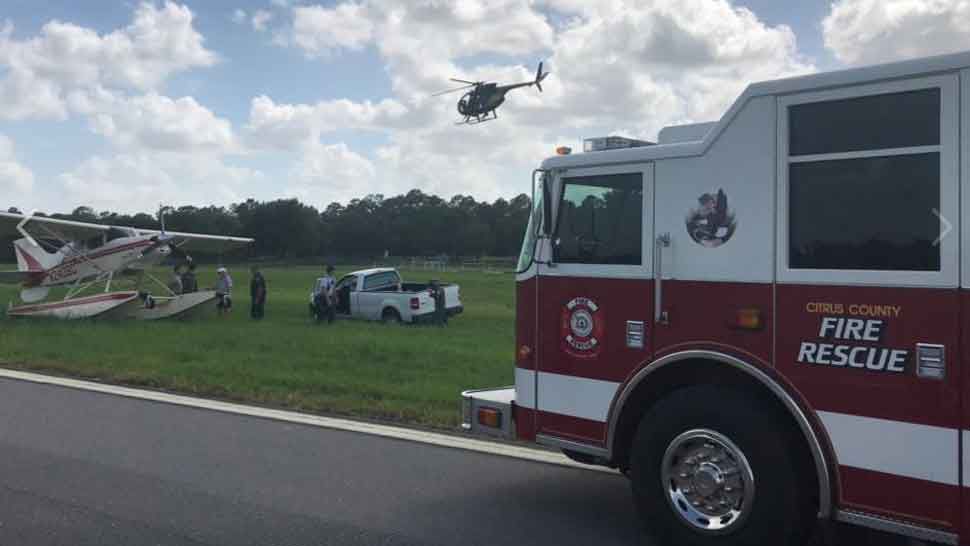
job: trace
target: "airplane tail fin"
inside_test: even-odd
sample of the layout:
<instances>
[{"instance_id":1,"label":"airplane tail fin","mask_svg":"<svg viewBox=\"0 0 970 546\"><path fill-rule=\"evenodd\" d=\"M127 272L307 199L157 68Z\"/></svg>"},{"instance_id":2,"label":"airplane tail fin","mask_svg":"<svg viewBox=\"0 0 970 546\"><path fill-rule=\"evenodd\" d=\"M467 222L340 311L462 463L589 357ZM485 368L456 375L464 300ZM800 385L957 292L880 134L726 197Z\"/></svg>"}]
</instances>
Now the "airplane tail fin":
<instances>
[{"instance_id":1,"label":"airplane tail fin","mask_svg":"<svg viewBox=\"0 0 970 546\"><path fill-rule=\"evenodd\" d=\"M19 239L13 242L15 248L18 264L19 271L40 272L45 271L57 265L63 260L64 256L59 253L49 253L39 246L31 243L26 239Z\"/></svg>"}]
</instances>

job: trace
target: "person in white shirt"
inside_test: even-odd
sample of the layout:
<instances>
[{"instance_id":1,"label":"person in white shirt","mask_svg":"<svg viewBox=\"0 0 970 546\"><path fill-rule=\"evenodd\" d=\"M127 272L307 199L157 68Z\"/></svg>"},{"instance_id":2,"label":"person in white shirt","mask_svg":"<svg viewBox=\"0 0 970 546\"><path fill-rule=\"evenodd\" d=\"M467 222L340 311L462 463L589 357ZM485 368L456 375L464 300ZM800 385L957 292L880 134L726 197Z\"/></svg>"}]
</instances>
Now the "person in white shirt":
<instances>
[{"instance_id":1,"label":"person in white shirt","mask_svg":"<svg viewBox=\"0 0 970 546\"><path fill-rule=\"evenodd\" d=\"M231 277L225 267L219 267L217 270L218 277L216 282L215 289L217 300L217 308L220 316L228 314L232 308L231 292L233 284Z\"/></svg>"},{"instance_id":2,"label":"person in white shirt","mask_svg":"<svg viewBox=\"0 0 970 546\"><path fill-rule=\"evenodd\" d=\"M333 265L328 265L326 269L326 275L317 279L314 289L314 299L316 307L316 318L318 322L326 319L328 323L333 323L335 316L335 306L336 304L334 290L336 282L333 275L334 269Z\"/></svg>"}]
</instances>

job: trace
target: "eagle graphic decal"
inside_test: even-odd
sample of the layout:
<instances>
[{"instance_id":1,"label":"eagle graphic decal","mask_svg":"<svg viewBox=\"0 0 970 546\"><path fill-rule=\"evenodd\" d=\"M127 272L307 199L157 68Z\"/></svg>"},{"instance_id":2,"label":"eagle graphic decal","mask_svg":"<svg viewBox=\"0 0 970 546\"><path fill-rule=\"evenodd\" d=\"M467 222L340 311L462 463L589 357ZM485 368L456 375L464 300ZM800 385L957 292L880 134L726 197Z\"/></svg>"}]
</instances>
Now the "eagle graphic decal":
<instances>
[{"instance_id":1,"label":"eagle graphic decal","mask_svg":"<svg viewBox=\"0 0 970 546\"><path fill-rule=\"evenodd\" d=\"M723 189L718 189L717 194L705 193L698 198L698 207L690 210L686 218L686 226L689 236L697 243L706 247L719 247L728 241L736 231L737 223L734 212L729 208L727 196Z\"/></svg>"}]
</instances>

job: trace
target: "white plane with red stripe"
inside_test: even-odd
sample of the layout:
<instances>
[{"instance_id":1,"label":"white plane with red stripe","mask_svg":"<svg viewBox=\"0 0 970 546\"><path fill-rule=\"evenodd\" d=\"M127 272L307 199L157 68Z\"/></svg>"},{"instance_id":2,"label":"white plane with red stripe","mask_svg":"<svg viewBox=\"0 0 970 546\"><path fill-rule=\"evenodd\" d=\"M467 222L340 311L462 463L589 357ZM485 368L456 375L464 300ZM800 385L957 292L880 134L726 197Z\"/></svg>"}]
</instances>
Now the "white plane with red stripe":
<instances>
[{"instance_id":1,"label":"white plane with red stripe","mask_svg":"<svg viewBox=\"0 0 970 546\"><path fill-rule=\"evenodd\" d=\"M17 271L0 271L0 282L21 284L21 300L31 304L44 300L53 286L70 286L65 302L73 299L92 283L105 282L107 293L115 275L128 270L140 270L159 263L173 253L184 256L188 250L212 253L221 253L250 244L253 240L248 238L190 233L161 231L122 226L113 226L38 216L12 213L0 213L0 236L18 234L23 236L13 242L18 264ZM63 303L58 303L56 308L63 309Z\"/></svg>"}]
</instances>

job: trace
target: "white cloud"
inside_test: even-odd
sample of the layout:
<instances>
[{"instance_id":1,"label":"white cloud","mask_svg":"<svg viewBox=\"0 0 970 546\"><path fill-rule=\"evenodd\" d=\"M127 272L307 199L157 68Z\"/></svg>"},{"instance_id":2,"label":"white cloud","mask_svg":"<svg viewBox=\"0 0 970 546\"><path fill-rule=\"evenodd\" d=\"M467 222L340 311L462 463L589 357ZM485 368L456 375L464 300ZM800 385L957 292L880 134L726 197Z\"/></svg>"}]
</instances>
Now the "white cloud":
<instances>
[{"instance_id":1,"label":"white cloud","mask_svg":"<svg viewBox=\"0 0 970 546\"><path fill-rule=\"evenodd\" d=\"M822 23L825 46L841 61L848 64L868 64L958 51L970 49L970 2L943 0L838 0L831 5L831 10Z\"/></svg>"},{"instance_id":2,"label":"white cloud","mask_svg":"<svg viewBox=\"0 0 970 546\"><path fill-rule=\"evenodd\" d=\"M87 115L92 131L107 138L117 147L132 150L178 151L196 154L213 152L226 153L238 150L231 125L227 120L218 117L191 97L174 99L153 93L132 97L121 96L101 89L88 93L75 92L68 99L73 111Z\"/></svg>"},{"instance_id":3,"label":"white cloud","mask_svg":"<svg viewBox=\"0 0 970 546\"><path fill-rule=\"evenodd\" d=\"M172 74L196 67L212 66L217 60L217 55L204 47L203 38L193 27L193 14L187 7L170 2L160 6L145 2L136 8L132 22L127 27L102 35L90 29L54 20L45 24L36 37L18 41L12 37L12 26L8 23L0 33L0 70L0 97L5 105L0 111L0 118L13 119L36 118L64 118L67 114L64 97L73 90L100 87L146 91L155 88Z\"/></svg>"},{"instance_id":4,"label":"white cloud","mask_svg":"<svg viewBox=\"0 0 970 546\"><path fill-rule=\"evenodd\" d=\"M226 203L246 197L245 185L265 178L259 172L229 165L227 155L290 152L295 158L277 187L317 205L377 192L388 194L416 188L446 195L464 193L487 199L528 191L529 172L559 144L578 145L579 138L615 133L651 138L666 124L717 119L749 82L813 71L813 64L799 54L794 33L785 25L767 25L748 9L735 7L726 0L664 0L580 2L574 0L414 1L398 4L364 0L325 6L271 2L279 11L235 12L232 17L261 31L272 28L277 41L316 59L372 46L381 57L393 92L382 100L331 99L296 105L263 94L252 99L247 123L237 136L231 123L191 97L168 98L158 89L172 73L216 63L216 54L206 50L188 9L173 3L141 5L131 26L103 35L73 25L51 22L33 39L14 41L9 27L0 33L0 115L8 118L84 116L95 133L107 139L115 150L85 161L56 179L71 197L97 207L123 210L152 209L159 203ZM434 98L431 94L449 86L449 77L502 82L529 81L540 58L552 72L541 95L534 87L511 91L498 120L473 127L455 125L458 94ZM343 142L347 130L378 132L385 142L368 154ZM154 56L135 52L135 43L155 44ZM131 52L109 55L115 41L126 41ZM132 30L154 26L155 33Z\"/></svg>"},{"instance_id":5,"label":"white cloud","mask_svg":"<svg viewBox=\"0 0 970 546\"><path fill-rule=\"evenodd\" d=\"M225 155L242 152L229 121L220 117L191 97L171 98L158 93L158 88L173 74L198 67L209 67L218 61L217 55L205 48L203 36L193 27L193 14L187 7L168 1L163 4L145 2L136 7L130 25L105 34L69 23L52 21L44 25L36 36L21 40L14 40L10 24L0 32L0 100L5 101L0 116L8 119L85 117L92 132L105 138L114 150L82 161L76 167L53 178L54 187L44 189L63 196L66 202L122 211L153 210L159 202L190 204L229 203L247 193L242 187L262 177L260 172L226 164ZM21 188L29 185L34 177L7 154L0 157L0 187L12 180Z\"/></svg>"},{"instance_id":6,"label":"white cloud","mask_svg":"<svg viewBox=\"0 0 970 546\"><path fill-rule=\"evenodd\" d=\"M0 134L0 192L9 195L22 196L31 190L34 184L34 175L31 170L17 161L12 140L7 136Z\"/></svg>"},{"instance_id":7,"label":"white cloud","mask_svg":"<svg viewBox=\"0 0 970 546\"><path fill-rule=\"evenodd\" d=\"M406 107L391 98L375 103L369 101L357 102L346 99L322 101L314 105L296 104L278 104L268 97L260 95L251 101L249 121L246 128L250 137L249 144L255 148L291 149L312 144L320 139L321 134L339 129L384 129L392 125L406 114Z\"/></svg>"},{"instance_id":8,"label":"white cloud","mask_svg":"<svg viewBox=\"0 0 970 546\"><path fill-rule=\"evenodd\" d=\"M237 24L242 24L246 22L247 18L247 14L245 10L240 9L236 8L231 17L233 22Z\"/></svg>"},{"instance_id":9,"label":"white cloud","mask_svg":"<svg viewBox=\"0 0 970 546\"><path fill-rule=\"evenodd\" d=\"M246 185L263 180L265 175L255 170L227 165L218 158L159 152L155 153L138 152L120 154L108 157L96 156L89 158L72 170L61 174L58 179L65 191L65 197L68 202L85 204L100 210L127 212L154 210L160 202L173 205L193 205L224 204L241 201L246 195Z\"/></svg>"},{"instance_id":10,"label":"white cloud","mask_svg":"<svg viewBox=\"0 0 970 546\"><path fill-rule=\"evenodd\" d=\"M274 14L266 10L257 10L253 15L251 21L254 30L261 32L266 30L269 22L273 19Z\"/></svg>"},{"instance_id":11,"label":"white cloud","mask_svg":"<svg viewBox=\"0 0 970 546\"><path fill-rule=\"evenodd\" d=\"M342 3L333 8L326 8L318 5L293 7L293 26L288 30L288 34L281 37L282 43L291 43L300 48L310 57L324 56L340 48L361 49L370 41L373 35L374 25L364 6L354 3Z\"/></svg>"},{"instance_id":12,"label":"white cloud","mask_svg":"<svg viewBox=\"0 0 970 546\"><path fill-rule=\"evenodd\" d=\"M313 105L281 104L268 97L257 97L251 106L247 138L282 148L305 147L328 139L328 132L349 128L382 131L389 141L373 154L374 183L356 194L405 191L413 187L444 194L467 193L490 199L528 190L528 173L559 144L578 145L579 138L623 132L629 136L654 138L661 127L673 123L718 119L748 83L814 71L813 63L798 52L795 34L787 25L769 26L748 9L735 7L726 0L646 0L642 2L575 2L568 0L548 0L539 4L524 0L466 1L458 2L416 1L394 7L382 2L346 3L330 8L307 6L293 9L294 25L286 44L302 48L310 57L373 44L382 57L392 85L394 109L382 114L350 115L347 111L373 112L375 104L330 100ZM528 81L534 77L536 61L544 58L551 75L544 83L545 94L531 88L511 91L499 112L499 120L474 127L455 126L458 94L432 98L431 94L449 86L448 77L501 82ZM354 14L354 26L370 30L346 38L327 32L331 24L311 25L307 14L336 14L343 10ZM305 41L296 39L296 25L301 20L313 31ZM328 159L328 168L341 159L339 153Z\"/></svg>"},{"instance_id":13,"label":"white cloud","mask_svg":"<svg viewBox=\"0 0 970 546\"><path fill-rule=\"evenodd\" d=\"M298 197L305 202L322 208L334 201L347 201L365 194L379 192L383 185L376 177L376 168L369 159L349 149L344 142L328 145L313 143L305 148L301 158L291 170L285 195Z\"/></svg>"}]
</instances>

